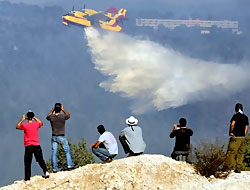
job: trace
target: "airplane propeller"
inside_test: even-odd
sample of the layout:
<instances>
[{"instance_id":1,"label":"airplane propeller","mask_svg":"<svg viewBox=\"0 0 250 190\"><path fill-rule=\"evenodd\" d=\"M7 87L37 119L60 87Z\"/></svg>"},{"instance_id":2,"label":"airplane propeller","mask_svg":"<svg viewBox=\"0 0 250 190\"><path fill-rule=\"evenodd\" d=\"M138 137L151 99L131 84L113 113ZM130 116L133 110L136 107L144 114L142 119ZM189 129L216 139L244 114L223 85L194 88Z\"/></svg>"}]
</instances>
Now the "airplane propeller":
<instances>
[{"instance_id":1,"label":"airplane propeller","mask_svg":"<svg viewBox=\"0 0 250 190\"><path fill-rule=\"evenodd\" d=\"M69 13L73 14L74 12L74 6L73 6L71 11Z\"/></svg>"},{"instance_id":2,"label":"airplane propeller","mask_svg":"<svg viewBox=\"0 0 250 190\"><path fill-rule=\"evenodd\" d=\"M85 12L85 2L82 10L83 11Z\"/></svg>"}]
</instances>

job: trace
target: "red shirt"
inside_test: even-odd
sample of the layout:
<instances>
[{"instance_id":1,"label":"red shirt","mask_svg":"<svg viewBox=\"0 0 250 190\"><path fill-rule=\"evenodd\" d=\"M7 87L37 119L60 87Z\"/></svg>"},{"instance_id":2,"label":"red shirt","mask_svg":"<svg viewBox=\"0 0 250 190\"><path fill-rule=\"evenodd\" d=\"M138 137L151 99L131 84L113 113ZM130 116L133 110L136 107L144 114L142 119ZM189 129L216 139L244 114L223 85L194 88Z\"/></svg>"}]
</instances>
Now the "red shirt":
<instances>
[{"instance_id":1,"label":"red shirt","mask_svg":"<svg viewBox=\"0 0 250 190\"><path fill-rule=\"evenodd\" d=\"M38 130L42 125L43 124L35 121L31 122L33 123L22 123L19 128L20 130L24 130L24 145L25 147L31 145L35 145L35 146L39 145L39 140L38 136L39 138Z\"/></svg>"}]
</instances>

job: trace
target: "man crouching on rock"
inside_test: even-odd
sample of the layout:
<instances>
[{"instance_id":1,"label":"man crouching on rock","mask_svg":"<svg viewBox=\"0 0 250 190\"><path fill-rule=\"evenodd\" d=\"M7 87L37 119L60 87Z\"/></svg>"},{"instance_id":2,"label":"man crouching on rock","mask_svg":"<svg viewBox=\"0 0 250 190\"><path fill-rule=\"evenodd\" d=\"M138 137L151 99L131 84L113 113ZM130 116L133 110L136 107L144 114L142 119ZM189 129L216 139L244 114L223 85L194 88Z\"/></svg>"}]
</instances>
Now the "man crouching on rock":
<instances>
[{"instance_id":1,"label":"man crouching on rock","mask_svg":"<svg viewBox=\"0 0 250 190\"><path fill-rule=\"evenodd\" d=\"M17 123L16 128L20 130L24 130L24 139L25 153L24 157L25 171L25 183L29 185L31 174L31 166L33 153L36 159L36 160L42 169L44 173L44 177L47 178L49 177L49 173L44 160L43 158L42 149L41 149L38 136L39 128L44 124L39 119L35 117L34 112L30 111L25 115L23 115L21 120ZM28 122L27 123L23 123L27 118Z\"/></svg>"},{"instance_id":2,"label":"man crouching on rock","mask_svg":"<svg viewBox=\"0 0 250 190\"><path fill-rule=\"evenodd\" d=\"M172 158L176 160L183 161L188 161L187 158L189 154L190 148L190 136L194 135L193 134L193 131L186 126L187 122L185 118L180 118L179 123L179 125L175 124L174 123L174 127L171 133L170 134L170 138L172 138L176 137L175 145L173 153L171 155ZM181 158L182 156L182 160Z\"/></svg>"},{"instance_id":3,"label":"man crouching on rock","mask_svg":"<svg viewBox=\"0 0 250 190\"><path fill-rule=\"evenodd\" d=\"M127 119L126 120L127 127L121 131L121 133L119 137L120 142L123 147L125 154L128 154L128 158L130 156L136 156L142 154L143 154L144 151L146 147L146 145L143 139L141 126L140 128L138 125L138 120L134 117L132 116Z\"/></svg>"},{"instance_id":4,"label":"man crouching on rock","mask_svg":"<svg viewBox=\"0 0 250 190\"><path fill-rule=\"evenodd\" d=\"M97 128L98 132L101 134L97 142L96 143L91 145L90 147L95 155L105 163L111 162L114 157L118 154L118 149L117 142L115 138L111 132L106 131L103 125L99 125Z\"/></svg>"}]
</instances>

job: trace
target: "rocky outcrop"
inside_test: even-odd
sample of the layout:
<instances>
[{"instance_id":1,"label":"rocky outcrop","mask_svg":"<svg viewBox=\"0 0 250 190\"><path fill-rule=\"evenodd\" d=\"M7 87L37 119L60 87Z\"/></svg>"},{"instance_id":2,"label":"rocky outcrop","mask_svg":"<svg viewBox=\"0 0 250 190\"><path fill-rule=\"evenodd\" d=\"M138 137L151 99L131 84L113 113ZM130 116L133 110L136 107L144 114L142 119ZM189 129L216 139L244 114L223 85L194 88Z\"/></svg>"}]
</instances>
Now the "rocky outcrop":
<instances>
[{"instance_id":1,"label":"rocky outcrop","mask_svg":"<svg viewBox=\"0 0 250 190\"><path fill-rule=\"evenodd\" d=\"M59 172L54 174L51 174L49 179L44 179L40 176L35 176L31 178L31 182L27 185L22 181L16 181L14 184L0 188L0 190L8 190L12 189L18 190L22 189L27 190L41 189L48 190L70 189L77 190L178 190L182 189L187 190L231 190L238 189L245 190L249 190L250 184L250 172L243 172L240 174L232 173L226 180L218 179L212 179L210 180L195 173L194 168L189 164L182 162L178 162L162 155L143 155L135 157L131 157L113 161L113 162L105 164L90 164L76 169L72 171Z\"/></svg>"}]
</instances>

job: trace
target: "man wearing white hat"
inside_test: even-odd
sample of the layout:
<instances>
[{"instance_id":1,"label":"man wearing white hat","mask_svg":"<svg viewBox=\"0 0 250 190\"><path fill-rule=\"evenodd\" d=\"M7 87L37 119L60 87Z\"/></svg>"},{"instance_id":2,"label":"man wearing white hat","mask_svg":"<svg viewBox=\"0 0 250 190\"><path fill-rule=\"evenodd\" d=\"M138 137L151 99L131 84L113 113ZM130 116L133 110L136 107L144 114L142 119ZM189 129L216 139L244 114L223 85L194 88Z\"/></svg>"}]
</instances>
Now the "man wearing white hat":
<instances>
[{"instance_id":1,"label":"man wearing white hat","mask_svg":"<svg viewBox=\"0 0 250 190\"><path fill-rule=\"evenodd\" d=\"M126 120L126 125L127 123L128 127L124 128L121 132L119 139L123 147L125 154L128 154L128 156L136 156L142 154L143 154L144 151L146 147L146 145L143 139L142 134L142 130L138 125L137 127L138 121L135 117L131 116L127 119Z\"/></svg>"}]
</instances>

